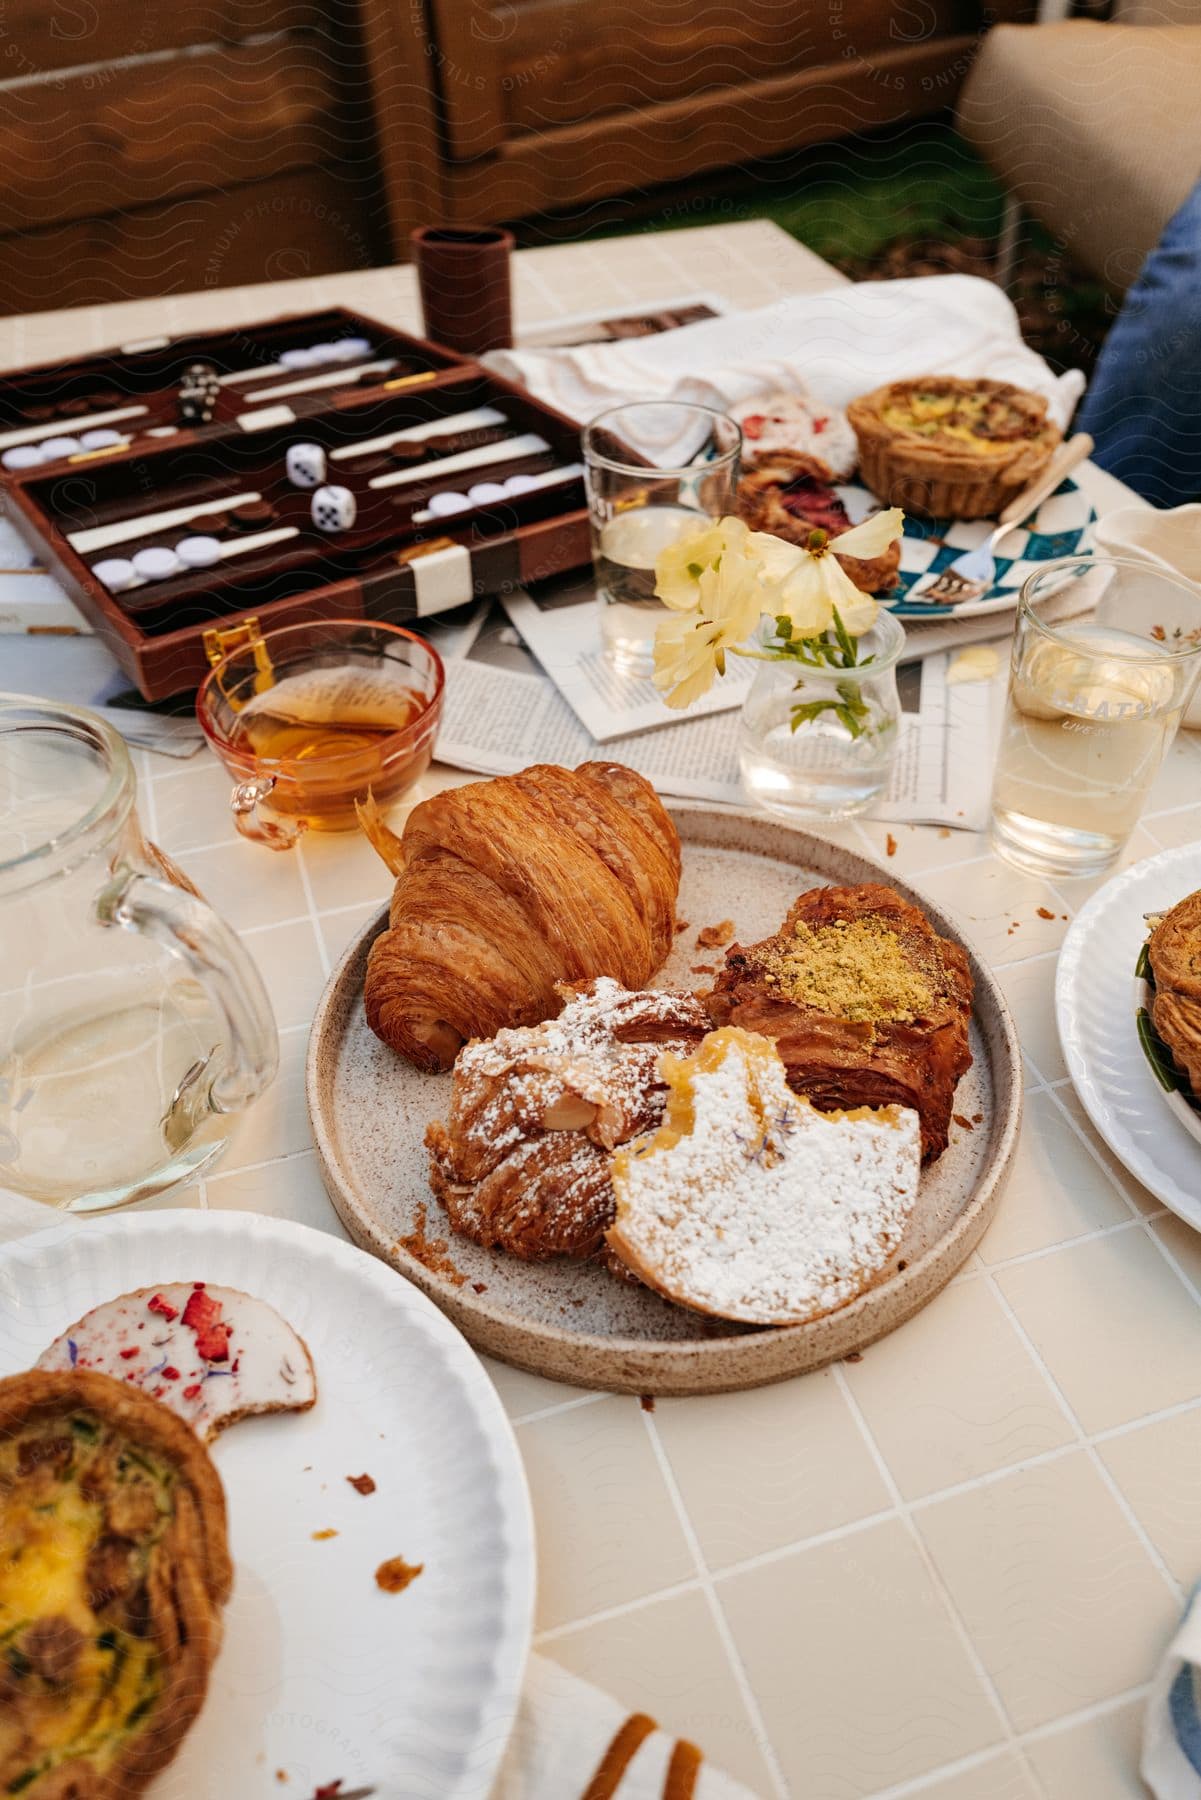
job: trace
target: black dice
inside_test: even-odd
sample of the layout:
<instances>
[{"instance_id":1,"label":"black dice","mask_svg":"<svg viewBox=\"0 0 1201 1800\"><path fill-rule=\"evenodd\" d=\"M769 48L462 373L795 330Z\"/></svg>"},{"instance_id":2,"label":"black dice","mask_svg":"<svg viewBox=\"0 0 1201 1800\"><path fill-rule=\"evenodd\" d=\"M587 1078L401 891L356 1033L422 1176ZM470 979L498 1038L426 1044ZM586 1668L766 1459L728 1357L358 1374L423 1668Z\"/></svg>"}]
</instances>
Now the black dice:
<instances>
[{"instance_id":1,"label":"black dice","mask_svg":"<svg viewBox=\"0 0 1201 1800\"><path fill-rule=\"evenodd\" d=\"M177 411L181 422L189 424L206 424L212 421L220 391L220 381L218 371L212 363L196 362L186 367L181 378L177 398Z\"/></svg>"}]
</instances>

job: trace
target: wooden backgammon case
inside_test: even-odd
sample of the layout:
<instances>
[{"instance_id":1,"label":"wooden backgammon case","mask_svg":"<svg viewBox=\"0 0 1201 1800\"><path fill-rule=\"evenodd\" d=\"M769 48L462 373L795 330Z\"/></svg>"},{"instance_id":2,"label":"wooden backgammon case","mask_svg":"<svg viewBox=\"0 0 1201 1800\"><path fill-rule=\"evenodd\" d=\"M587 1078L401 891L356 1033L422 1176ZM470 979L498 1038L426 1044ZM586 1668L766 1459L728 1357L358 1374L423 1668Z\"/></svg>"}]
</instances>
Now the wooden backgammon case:
<instances>
[{"instance_id":1,"label":"wooden backgammon case","mask_svg":"<svg viewBox=\"0 0 1201 1800\"><path fill-rule=\"evenodd\" d=\"M221 332L141 342L99 356L0 375L0 453L10 462L42 457L32 467L5 467L0 496L5 514L67 591L148 700L194 690L208 669L202 633L257 613L264 629L313 619L354 616L408 622L584 564L591 556L577 426L471 360L341 308ZM313 523L313 488L297 485L287 472L287 452L299 444L318 446L325 460L324 482L350 490L358 511L351 526L330 531ZM213 369L211 418L187 421L180 411L181 384L197 362ZM201 537L216 560L203 567L182 566L176 548ZM148 550L171 573L129 577L130 559ZM126 571L119 588L97 577L99 566Z\"/></svg>"}]
</instances>

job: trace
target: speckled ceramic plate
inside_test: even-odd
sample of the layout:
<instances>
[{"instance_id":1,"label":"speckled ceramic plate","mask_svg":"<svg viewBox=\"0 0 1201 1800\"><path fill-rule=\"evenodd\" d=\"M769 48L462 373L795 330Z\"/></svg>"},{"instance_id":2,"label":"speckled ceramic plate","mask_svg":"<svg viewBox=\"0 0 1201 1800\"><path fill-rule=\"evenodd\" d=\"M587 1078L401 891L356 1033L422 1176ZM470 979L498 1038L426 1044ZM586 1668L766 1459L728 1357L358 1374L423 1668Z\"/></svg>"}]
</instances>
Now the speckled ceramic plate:
<instances>
[{"instance_id":1,"label":"speckled ceramic plate","mask_svg":"<svg viewBox=\"0 0 1201 1800\"><path fill-rule=\"evenodd\" d=\"M398 1243L424 1225L429 1238L447 1235L446 1218L428 1191L423 1135L428 1121L446 1116L451 1076L419 1073L378 1041L366 1024L361 996L367 953L386 922L386 909L354 939L334 972L314 1018L307 1069L308 1100L318 1155L333 1204L356 1241L400 1270L438 1303L477 1348L530 1371L583 1386L659 1394L713 1393L783 1379L860 1349L913 1315L950 1279L980 1238L997 1204L1018 1135L1022 1087L1016 1035L999 989L967 944L977 990L971 1042L975 1063L956 1090L956 1111L967 1119L982 1115L973 1130L952 1127L952 1146L922 1179L919 1203L891 1275L851 1304L808 1326L767 1330L722 1325L673 1306L649 1291L619 1284L594 1264L527 1263L452 1237L453 1275L428 1268ZM885 881L922 906L940 933L964 941L951 919L879 865L809 834L729 809L673 804L685 851L678 917L688 922L656 984L701 987L691 965L720 963L721 953L696 949L697 928L732 917L740 940L751 942L774 931L797 894L821 882Z\"/></svg>"}]
</instances>

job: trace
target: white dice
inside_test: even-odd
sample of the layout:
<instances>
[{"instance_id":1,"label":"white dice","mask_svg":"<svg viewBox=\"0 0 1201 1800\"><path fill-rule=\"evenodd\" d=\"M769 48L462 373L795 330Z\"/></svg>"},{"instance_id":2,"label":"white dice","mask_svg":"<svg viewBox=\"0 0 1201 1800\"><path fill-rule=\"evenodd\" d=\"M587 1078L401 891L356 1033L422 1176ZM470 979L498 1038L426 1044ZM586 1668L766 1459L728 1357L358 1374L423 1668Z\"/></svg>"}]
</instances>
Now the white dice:
<instances>
[{"instance_id":1,"label":"white dice","mask_svg":"<svg viewBox=\"0 0 1201 1800\"><path fill-rule=\"evenodd\" d=\"M320 530L331 532L343 531L353 526L357 516L357 503L352 492L345 487L333 485L319 487L313 494L310 509L313 524Z\"/></svg>"},{"instance_id":2,"label":"white dice","mask_svg":"<svg viewBox=\"0 0 1201 1800\"><path fill-rule=\"evenodd\" d=\"M314 443L297 443L290 446L286 453L286 470L289 481L295 486L304 489L316 489L325 482L327 467L326 454L322 446Z\"/></svg>"}]
</instances>

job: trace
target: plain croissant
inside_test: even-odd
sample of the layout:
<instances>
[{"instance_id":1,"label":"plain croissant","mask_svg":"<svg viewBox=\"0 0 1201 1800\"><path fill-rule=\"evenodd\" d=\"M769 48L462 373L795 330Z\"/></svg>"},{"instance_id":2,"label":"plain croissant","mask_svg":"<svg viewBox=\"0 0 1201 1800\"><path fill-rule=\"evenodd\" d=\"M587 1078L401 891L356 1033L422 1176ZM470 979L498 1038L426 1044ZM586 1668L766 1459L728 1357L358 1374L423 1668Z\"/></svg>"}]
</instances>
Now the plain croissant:
<instances>
[{"instance_id":1,"label":"plain croissant","mask_svg":"<svg viewBox=\"0 0 1201 1800\"><path fill-rule=\"evenodd\" d=\"M651 785L620 764L590 763L573 770L540 764L515 774L444 791L414 808L399 839L382 824L370 803L359 810L363 827L396 876L388 927L372 946L364 984L368 1024L383 1041L422 1069L448 1069L465 1040L540 1022L560 1010L555 984L610 976L631 990L645 984L664 961L674 936L680 861L678 834Z\"/></svg>"}]
</instances>

